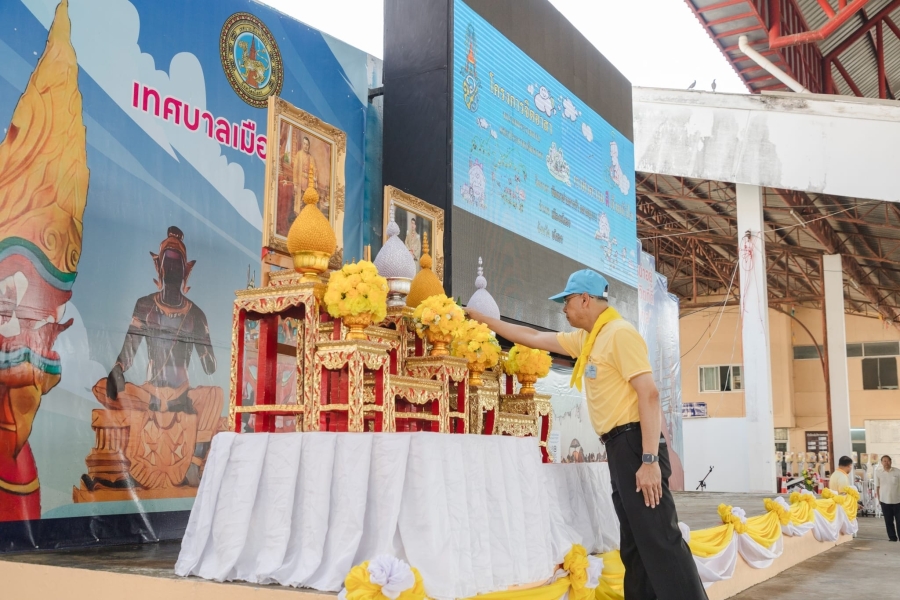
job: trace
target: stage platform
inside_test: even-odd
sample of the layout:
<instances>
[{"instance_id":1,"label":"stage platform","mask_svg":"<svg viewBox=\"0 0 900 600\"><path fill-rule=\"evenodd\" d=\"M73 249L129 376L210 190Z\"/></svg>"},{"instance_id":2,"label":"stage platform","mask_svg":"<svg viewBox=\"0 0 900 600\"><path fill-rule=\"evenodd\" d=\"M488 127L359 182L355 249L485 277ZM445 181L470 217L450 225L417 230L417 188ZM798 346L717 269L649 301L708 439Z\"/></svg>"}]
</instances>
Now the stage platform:
<instances>
[{"instance_id":1,"label":"stage platform","mask_svg":"<svg viewBox=\"0 0 900 600\"><path fill-rule=\"evenodd\" d=\"M216 583L193 577L183 578L175 575L174 568L181 546L180 541L75 550L0 554L0 581L4 582L4 596L24 600L62 597L63 589L67 600L94 599L104 590L119 590L125 592L130 600L158 600L164 598L199 600L228 600L246 597L248 589L253 589L253 597L260 600L283 599L289 594L305 599L332 599L335 594L269 585L264 586L242 583ZM785 554L768 569L753 569L739 562L733 579L713 584L708 590L710 600L729 598L806 560L851 540L850 536L842 536L837 543L820 543L806 536L802 539L785 538ZM680 519L695 530L721 524L715 509L722 503L743 507L750 515L763 513L763 499L773 495L702 492L683 492L674 494ZM860 517L860 539L875 539L883 529L882 520Z\"/></svg>"}]
</instances>

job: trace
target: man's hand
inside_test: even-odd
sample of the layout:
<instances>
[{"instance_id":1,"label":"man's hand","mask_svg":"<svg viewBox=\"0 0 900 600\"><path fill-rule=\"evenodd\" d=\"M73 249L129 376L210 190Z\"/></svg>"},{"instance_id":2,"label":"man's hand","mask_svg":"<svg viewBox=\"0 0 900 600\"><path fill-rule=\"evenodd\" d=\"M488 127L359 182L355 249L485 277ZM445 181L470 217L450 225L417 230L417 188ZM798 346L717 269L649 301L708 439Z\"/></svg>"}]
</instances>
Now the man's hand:
<instances>
[{"instance_id":1,"label":"man's hand","mask_svg":"<svg viewBox=\"0 0 900 600\"><path fill-rule=\"evenodd\" d=\"M636 474L636 483L637 487L636 492L642 492L645 500L645 505L651 508L655 508L660 502L662 497L661 476L661 470L658 462L651 464L642 464Z\"/></svg>"},{"instance_id":2,"label":"man's hand","mask_svg":"<svg viewBox=\"0 0 900 600\"><path fill-rule=\"evenodd\" d=\"M477 322L481 323L485 323L484 317L481 313L476 310L468 308L463 309L468 318Z\"/></svg>"}]
</instances>

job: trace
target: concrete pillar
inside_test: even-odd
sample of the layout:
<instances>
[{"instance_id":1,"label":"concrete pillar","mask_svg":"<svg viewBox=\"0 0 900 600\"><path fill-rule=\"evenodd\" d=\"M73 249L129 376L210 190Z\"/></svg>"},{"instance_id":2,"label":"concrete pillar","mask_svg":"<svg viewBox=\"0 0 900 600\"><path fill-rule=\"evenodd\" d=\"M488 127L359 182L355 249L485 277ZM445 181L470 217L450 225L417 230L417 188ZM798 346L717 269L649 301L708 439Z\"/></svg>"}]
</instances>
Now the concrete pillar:
<instances>
[{"instance_id":1,"label":"concrete pillar","mask_svg":"<svg viewBox=\"0 0 900 600\"><path fill-rule=\"evenodd\" d=\"M775 492L775 449L768 309L762 195L762 187L737 183L736 189L742 332L744 398L748 425L747 451L749 456L748 490L752 492Z\"/></svg>"},{"instance_id":2,"label":"concrete pillar","mask_svg":"<svg viewBox=\"0 0 900 600\"><path fill-rule=\"evenodd\" d=\"M852 456L850 411L843 286L843 270L841 254L823 256L825 308L825 320L827 332L829 381L830 385L831 420L833 447L833 462L836 468L840 456Z\"/></svg>"}]
</instances>

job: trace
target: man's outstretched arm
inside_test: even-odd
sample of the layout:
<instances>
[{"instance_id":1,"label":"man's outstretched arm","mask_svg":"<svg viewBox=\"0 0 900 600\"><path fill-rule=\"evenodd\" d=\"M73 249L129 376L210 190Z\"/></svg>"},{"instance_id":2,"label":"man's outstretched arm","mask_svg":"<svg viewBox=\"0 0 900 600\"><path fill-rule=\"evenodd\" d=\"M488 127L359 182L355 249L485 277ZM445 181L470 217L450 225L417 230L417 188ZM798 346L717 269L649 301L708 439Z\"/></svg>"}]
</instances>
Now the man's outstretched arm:
<instances>
[{"instance_id":1,"label":"man's outstretched arm","mask_svg":"<svg viewBox=\"0 0 900 600\"><path fill-rule=\"evenodd\" d=\"M521 344L530 348L544 350L566 356L568 354L558 342L557 334L553 332L543 332L524 326L508 323L501 320L488 317L472 309L465 309L469 318L485 324L494 332L511 342Z\"/></svg>"}]
</instances>

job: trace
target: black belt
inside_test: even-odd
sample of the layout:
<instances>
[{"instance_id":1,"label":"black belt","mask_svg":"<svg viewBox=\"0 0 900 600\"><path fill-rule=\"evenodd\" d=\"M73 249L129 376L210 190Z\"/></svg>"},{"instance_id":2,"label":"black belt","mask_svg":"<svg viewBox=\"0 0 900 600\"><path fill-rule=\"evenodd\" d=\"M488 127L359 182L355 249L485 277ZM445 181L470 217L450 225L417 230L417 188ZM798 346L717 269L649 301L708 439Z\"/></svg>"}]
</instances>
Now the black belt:
<instances>
[{"instance_id":1,"label":"black belt","mask_svg":"<svg viewBox=\"0 0 900 600\"><path fill-rule=\"evenodd\" d=\"M613 438L625 432L632 430L640 430L640 422L633 422L618 426L599 436L600 441L605 445Z\"/></svg>"}]
</instances>

